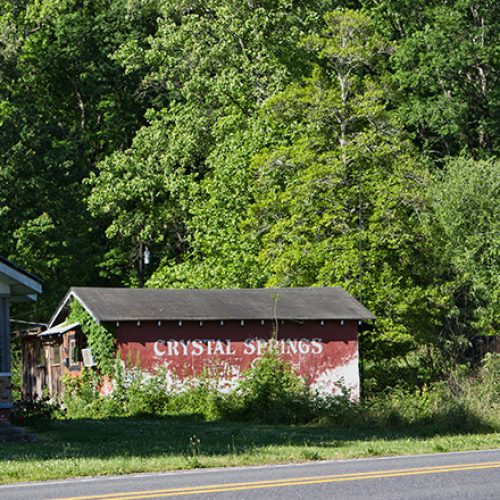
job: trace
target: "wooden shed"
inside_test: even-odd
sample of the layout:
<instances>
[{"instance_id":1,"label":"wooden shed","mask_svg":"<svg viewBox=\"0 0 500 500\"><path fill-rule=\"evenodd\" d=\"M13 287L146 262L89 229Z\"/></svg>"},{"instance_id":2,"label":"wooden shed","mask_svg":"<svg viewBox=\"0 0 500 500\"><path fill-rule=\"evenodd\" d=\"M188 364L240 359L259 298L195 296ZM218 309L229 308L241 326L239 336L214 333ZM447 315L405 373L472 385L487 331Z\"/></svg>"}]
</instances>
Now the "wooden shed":
<instances>
[{"instance_id":1,"label":"wooden shed","mask_svg":"<svg viewBox=\"0 0 500 500\"><path fill-rule=\"evenodd\" d=\"M56 380L64 373L79 374L83 364L81 350L88 346L78 324L66 324L71 302L77 300L97 323L103 324L113 332L117 350L123 359L140 360L141 369L152 373L159 367L166 369L174 382L182 386L183 382L203 372L217 378L221 390L233 389L241 375L264 350L272 339L284 359L289 361L311 386L324 394L335 394L344 388L349 390L353 399L359 398L358 345L357 335L359 323L375 318L367 309L340 287L310 288L223 289L193 290L106 288L71 288L50 321L49 329L38 336L38 340L45 344L46 382L52 395L57 395L61 389Z\"/></svg>"},{"instance_id":2,"label":"wooden shed","mask_svg":"<svg viewBox=\"0 0 500 500\"><path fill-rule=\"evenodd\" d=\"M61 395L63 390L62 377L66 373L80 374L82 367L81 354L82 344L80 328L78 323L57 325L45 330L35 329L25 332L22 337L23 349L23 394L30 399L39 399L46 395L55 398ZM79 339L78 347L73 339L78 335Z\"/></svg>"}]
</instances>

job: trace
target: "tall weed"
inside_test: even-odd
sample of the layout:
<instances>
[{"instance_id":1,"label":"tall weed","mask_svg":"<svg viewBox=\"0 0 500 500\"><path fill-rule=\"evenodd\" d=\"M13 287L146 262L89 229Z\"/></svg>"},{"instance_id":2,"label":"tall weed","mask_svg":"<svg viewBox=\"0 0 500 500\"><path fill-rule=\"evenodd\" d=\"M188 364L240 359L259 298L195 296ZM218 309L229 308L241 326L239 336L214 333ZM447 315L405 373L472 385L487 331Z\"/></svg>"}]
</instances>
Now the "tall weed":
<instances>
[{"instance_id":1,"label":"tall weed","mask_svg":"<svg viewBox=\"0 0 500 500\"><path fill-rule=\"evenodd\" d=\"M244 375L235 390L229 393L220 392L216 381L206 373L185 383L182 387L174 383L166 370L160 370L154 375L144 373L138 368L126 368L118 361L115 368L114 389L110 395L105 396L99 393L99 382L89 371L79 378L66 378L63 404L68 418L101 418L123 416L195 415L207 420L228 419L252 421L273 424L290 424L309 423L347 427L411 429L427 429L431 432L475 431L481 428L500 430L500 355L487 356L481 369L475 372L463 367L456 368L446 380L410 389L404 385L385 390L358 403L352 402L347 391L340 396L322 396L311 391L304 381L271 345Z\"/></svg>"}]
</instances>

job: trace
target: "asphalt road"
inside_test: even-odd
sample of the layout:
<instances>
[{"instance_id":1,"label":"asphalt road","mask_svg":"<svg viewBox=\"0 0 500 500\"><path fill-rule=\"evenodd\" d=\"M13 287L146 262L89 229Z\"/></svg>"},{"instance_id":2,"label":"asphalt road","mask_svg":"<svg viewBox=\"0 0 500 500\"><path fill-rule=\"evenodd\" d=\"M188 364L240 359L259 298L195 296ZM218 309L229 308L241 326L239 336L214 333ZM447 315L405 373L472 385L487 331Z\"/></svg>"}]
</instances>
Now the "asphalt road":
<instances>
[{"instance_id":1,"label":"asphalt road","mask_svg":"<svg viewBox=\"0 0 500 500\"><path fill-rule=\"evenodd\" d=\"M346 498L375 500L380 499L500 499L500 450L482 451L354 460L316 462L308 464L201 470L154 474L143 474L21 484L0 486L0 500L66 499L77 500L127 500L164 498L243 499L342 499Z\"/></svg>"}]
</instances>

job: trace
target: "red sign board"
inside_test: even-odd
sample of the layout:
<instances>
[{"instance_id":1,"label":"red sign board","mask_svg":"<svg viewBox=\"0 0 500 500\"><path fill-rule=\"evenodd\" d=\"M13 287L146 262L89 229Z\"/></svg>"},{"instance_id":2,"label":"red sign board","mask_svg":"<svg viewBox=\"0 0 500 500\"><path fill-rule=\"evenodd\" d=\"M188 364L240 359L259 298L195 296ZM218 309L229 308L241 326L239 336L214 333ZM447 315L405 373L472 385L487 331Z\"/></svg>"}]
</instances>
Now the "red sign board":
<instances>
[{"instance_id":1,"label":"red sign board","mask_svg":"<svg viewBox=\"0 0 500 500\"><path fill-rule=\"evenodd\" d=\"M181 385L186 380L204 373L216 379L221 390L229 390L235 387L238 380L250 366L269 346L271 340L278 351L312 387L324 394L337 394L344 388L351 390L351 397L356 399L359 394L357 331L356 322L313 321L299 323L287 322L278 325L277 332L275 322L239 322L235 321L217 322L190 322L157 323L151 322L121 324L116 329L116 338L123 359L139 360L142 369L153 373L158 367L164 367L170 375L172 383Z\"/></svg>"}]
</instances>

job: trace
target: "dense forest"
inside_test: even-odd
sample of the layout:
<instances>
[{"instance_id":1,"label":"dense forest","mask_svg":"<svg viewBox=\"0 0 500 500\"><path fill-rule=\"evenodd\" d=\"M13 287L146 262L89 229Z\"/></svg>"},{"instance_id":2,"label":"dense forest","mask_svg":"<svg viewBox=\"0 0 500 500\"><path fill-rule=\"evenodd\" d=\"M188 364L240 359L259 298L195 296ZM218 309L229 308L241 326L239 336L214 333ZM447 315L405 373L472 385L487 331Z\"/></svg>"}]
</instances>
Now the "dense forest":
<instances>
[{"instance_id":1,"label":"dense forest","mask_svg":"<svg viewBox=\"0 0 500 500\"><path fill-rule=\"evenodd\" d=\"M373 388L399 380L423 381L438 377L463 357L472 336L498 333L500 322L500 276L499 49L500 2L491 0L0 0L0 253L41 277L45 291L35 308L18 311L26 319L46 322L70 285L190 287L342 286L362 301L378 318L363 334L362 351Z\"/></svg>"}]
</instances>

